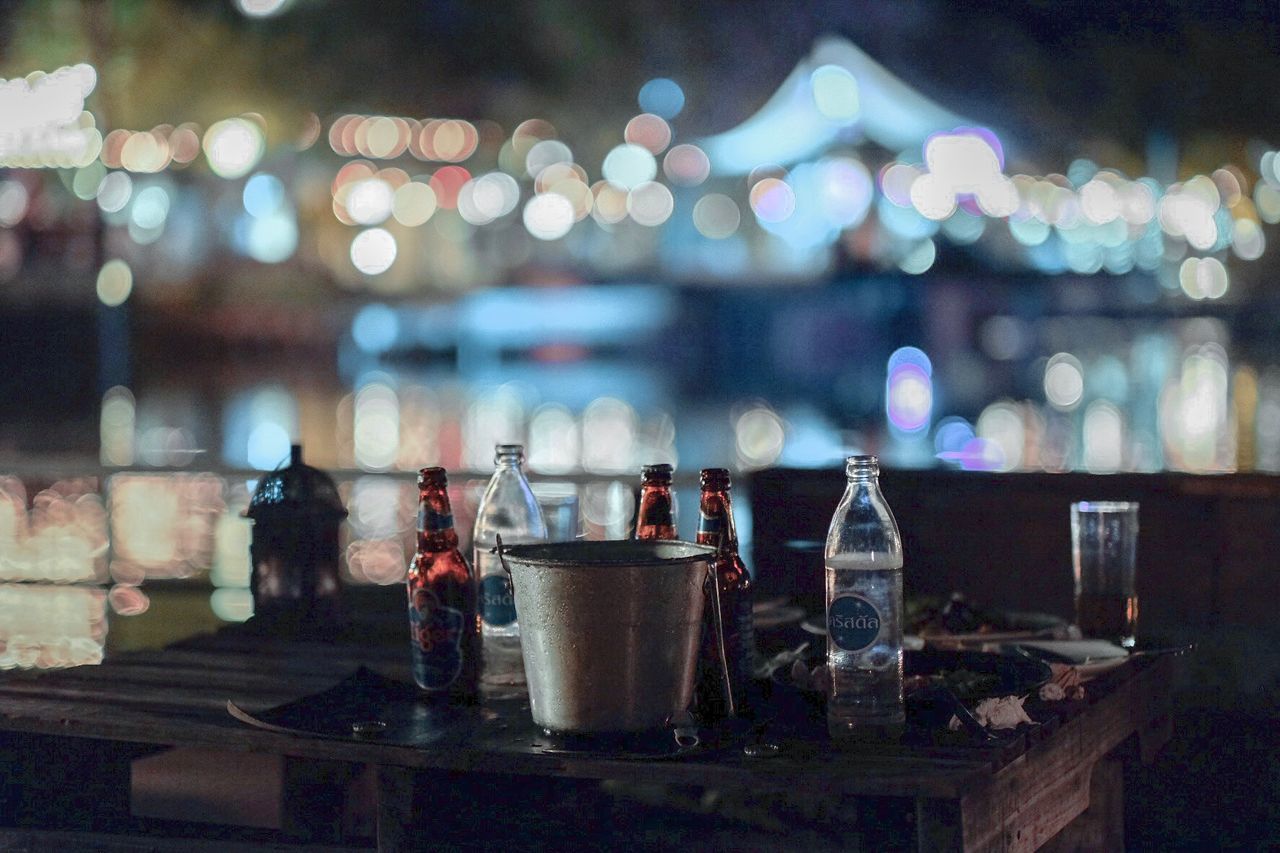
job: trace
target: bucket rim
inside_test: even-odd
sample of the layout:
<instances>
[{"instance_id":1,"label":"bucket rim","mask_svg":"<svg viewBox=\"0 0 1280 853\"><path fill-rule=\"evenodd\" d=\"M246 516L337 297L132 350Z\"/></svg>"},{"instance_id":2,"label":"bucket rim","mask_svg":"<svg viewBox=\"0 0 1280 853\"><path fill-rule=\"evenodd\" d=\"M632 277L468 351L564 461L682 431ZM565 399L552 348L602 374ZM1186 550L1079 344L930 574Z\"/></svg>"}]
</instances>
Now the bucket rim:
<instances>
[{"instance_id":1,"label":"bucket rim","mask_svg":"<svg viewBox=\"0 0 1280 853\"><path fill-rule=\"evenodd\" d=\"M525 565L559 568L579 568L588 563L594 566L669 566L695 563L705 561L714 557L717 551L714 547L681 540L573 540L561 542L535 543L502 546L501 553L503 559ZM545 556L542 552L553 548L569 552L591 548L599 549L602 545L604 549L617 548L617 554L603 559L594 557L588 561L571 553L561 556ZM627 554L625 550L641 545L652 548L657 546L678 547L691 553L673 557L642 556L635 553Z\"/></svg>"}]
</instances>

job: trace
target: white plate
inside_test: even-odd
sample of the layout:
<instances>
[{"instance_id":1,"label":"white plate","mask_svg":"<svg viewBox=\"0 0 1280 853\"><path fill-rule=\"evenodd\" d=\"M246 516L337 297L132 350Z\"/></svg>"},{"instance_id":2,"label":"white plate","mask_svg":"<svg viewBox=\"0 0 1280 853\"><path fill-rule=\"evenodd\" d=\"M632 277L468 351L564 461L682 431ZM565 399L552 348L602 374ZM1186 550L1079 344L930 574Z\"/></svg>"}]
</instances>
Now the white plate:
<instances>
[{"instance_id":1,"label":"white plate","mask_svg":"<svg viewBox=\"0 0 1280 853\"><path fill-rule=\"evenodd\" d=\"M1045 658L1057 662L1070 663L1077 668L1081 676L1086 678L1095 676L1119 666L1127 660L1129 652L1122 647L1103 640L1083 639L1081 640L1031 640L1019 642L1018 645L1034 655L1038 650L1046 653Z\"/></svg>"}]
</instances>

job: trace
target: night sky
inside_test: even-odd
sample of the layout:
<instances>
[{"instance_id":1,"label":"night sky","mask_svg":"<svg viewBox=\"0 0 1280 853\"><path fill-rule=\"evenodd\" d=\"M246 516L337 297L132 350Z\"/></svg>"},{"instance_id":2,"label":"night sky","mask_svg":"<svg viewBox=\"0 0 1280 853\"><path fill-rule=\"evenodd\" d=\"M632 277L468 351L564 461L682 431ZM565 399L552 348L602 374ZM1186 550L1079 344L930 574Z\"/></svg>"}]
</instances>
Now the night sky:
<instances>
[{"instance_id":1,"label":"night sky","mask_svg":"<svg viewBox=\"0 0 1280 853\"><path fill-rule=\"evenodd\" d=\"M823 33L844 34L895 73L956 112L1011 133L1045 169L1060 169L1086 145L1112 146L1140 157L1152 132L1169 134L1193 157L1227 159L1249 137L1274 142L1280 122L1280 8L1263 2L1010 2L705 0L701 2L546 0L467 2L462 0L298 1L283 14L266 20L246 20L228 0L5 1L0 3L0 67L9 75L84 59L76 44L97 40L97 48L155 72L119 109L129 127L171 120L176 105L217 99L221 71L246 82L231 85L249 99L256 94L323 113L348 110L489 117L508 124L539 112L583 133L634 111L634 92L650 76L674 76L690 96L681 131L700 135L726 129L752 114ZM190 42L193 68L173 67L184 40ZM1211 169L1221 162L1188 164Z\"/></svg>"}]
</instances>

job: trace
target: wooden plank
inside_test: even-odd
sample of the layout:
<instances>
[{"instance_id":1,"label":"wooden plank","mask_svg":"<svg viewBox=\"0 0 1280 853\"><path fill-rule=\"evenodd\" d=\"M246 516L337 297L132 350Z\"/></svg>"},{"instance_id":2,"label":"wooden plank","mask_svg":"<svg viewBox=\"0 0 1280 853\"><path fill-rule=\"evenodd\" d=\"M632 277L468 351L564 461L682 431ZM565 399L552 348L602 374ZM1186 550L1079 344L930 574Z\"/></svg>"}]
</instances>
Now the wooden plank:
<instances>
[{"instance_id":1,"label":"wooden plank","mask_svg":"<svg viewBox=\"0 0 1280 853\"><path fill-rule=\"evenodd\" d=\"M1079 851L1116 852L1124 850L1123 762L1115 758L1104 758L1094 765L1090 783L1088 808L1041 848L1042 853L1075 853Z\"/></svg>"},{"instance_id":2,"label":"wooden plank","mask_svg":"<svg viewBox=\"0 0 1280 853\"><path fill-rule=\"evenodd\" d=\"M413 804L416 776L413 771L404 767L378 767L377 792L377 848L380 853L399 853L410 848L410 837L409 828L413 821Z\"/></svg>"},{"instance_id":3,"label":"wooden plank","mask_svg":"<svg viewBox=\"0 0 1280 853\"><path fill-rule=\"evenodd\" d=\"M189 837L161 837L143 834L79 832L28 829L0 829L0 851L93 851L97 853L301 853L367 853L368 847L303 844L265 841L243 841L224 838L209 839Z\"/></svg>"}]
</instances>

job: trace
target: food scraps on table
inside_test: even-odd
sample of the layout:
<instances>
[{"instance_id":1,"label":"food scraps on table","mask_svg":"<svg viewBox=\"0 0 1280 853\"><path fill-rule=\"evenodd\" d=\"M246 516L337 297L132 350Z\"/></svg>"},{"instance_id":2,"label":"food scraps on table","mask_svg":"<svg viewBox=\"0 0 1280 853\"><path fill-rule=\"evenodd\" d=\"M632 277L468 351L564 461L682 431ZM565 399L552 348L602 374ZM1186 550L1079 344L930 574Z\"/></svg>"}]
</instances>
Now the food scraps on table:
<instances>
[{"instance_id":1,"label":"food scraps on table","mask_svg":"<svg viewBox=\"0 0 1280 853\"><path fill-rule=\"evenodd\" d=\"M1051 675L1051 680L1041 689L1040 698L1047 701L1054 701L1056 700L1045 695L1045 688L1056 686L1060 689L1063 695L1055 698L1058 699L1067 698L1078 701L1085 697L1085 690L1078 668L1072 665L1063 663L1050 663Z\"/></svg>"}]
</instances>

